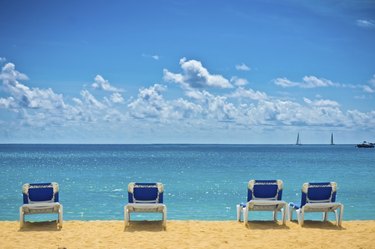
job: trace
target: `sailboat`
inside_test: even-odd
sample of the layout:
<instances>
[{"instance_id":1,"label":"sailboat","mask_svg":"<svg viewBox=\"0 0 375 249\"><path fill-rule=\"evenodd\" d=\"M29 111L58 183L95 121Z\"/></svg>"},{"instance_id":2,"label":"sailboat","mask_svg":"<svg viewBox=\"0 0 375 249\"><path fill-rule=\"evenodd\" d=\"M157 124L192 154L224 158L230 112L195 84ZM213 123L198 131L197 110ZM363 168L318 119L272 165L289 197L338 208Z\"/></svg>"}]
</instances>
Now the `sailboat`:
<instances>
[{"instance_id":1,"label":"sailboat","mask_svg":"<svg viewBox=\"0 0 375 249\"><path fill-rule=\"evenodd\" d=\"M302 145L300 141L299 133L298 132L296 143L296 145Z\"/></svg>"},{"instance_id":2,"label":"sailboat","mask_svg":"<svg viewBox=\"0 0 375 249\"><path fill-rule=\"evenodd\" d=\"M333 133L331 133L331 141L330 145L334 145L333 138Z\"/></svg>"}]
</instances>

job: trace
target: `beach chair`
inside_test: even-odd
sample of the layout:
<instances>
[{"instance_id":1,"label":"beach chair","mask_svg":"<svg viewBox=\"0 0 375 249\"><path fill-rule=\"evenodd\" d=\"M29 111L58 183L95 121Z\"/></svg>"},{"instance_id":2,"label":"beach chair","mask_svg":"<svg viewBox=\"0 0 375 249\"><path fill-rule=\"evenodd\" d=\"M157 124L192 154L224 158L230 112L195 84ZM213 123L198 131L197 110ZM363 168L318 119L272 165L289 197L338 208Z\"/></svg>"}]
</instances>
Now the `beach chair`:
<instances>
[{"instance_id":1,"label":"beach chair","mask_svg":"<svg viewBox=\"0 0 375 249\"><path fill-rule=\"evenodd\" d=\"M63 220L63 206L59 202L59 187L57 183L53 182L51 183L37 183L31 184L27 183L23 185L23 204L20 208L20 227L22 228L24 224L25 220L25 215L38 214L47 214L54 213L58 214L58 227L62 228Z\"/></svg>"},{"instance_id":2,"label":"beach chair","mask_svg":"<svg viewBox=\"0 0 375 249\"><path fill-rule=\"evenodd\" d=\"M149 212L161 213L163 222L163 228L166 228L167 210L166 205L163 204L163 196L164 188L162 183L135 183L133 182L128 184L128 204L124 208L124 212L125 228L129 225L130 219L130 215L132 212L151 213Z\"/></svg>"},{"instance_id":3,"label":"beach chair","mask_svg":"<svg viewBox=\"0 0 375 249\"><path fill-rule=\"evenodd\" d=\"M237 205L237 221L241 221L241 212L243 215L243 219L246 226L248 222L249 211L272 211L274 221L277 221L277 212L281 212L282 216L282 223L285 224L286 220L286 215L288 206L286 202L281 200L282 199L283 183L281 180L250 180L248 183L247 203L242 203Z\"/></svg>"},{"instance_id":4,"label":"beach chair","mask_svg":"<svg viewBox=\"0 0 375 249\"><path fill-rule=\"evenodd\" d=\"M289 220L293 220L293 211L295 210L297 214L298 223L302 226L304 223L304 216L306 212L323 212L323 221L327 221L328 217L328 212L332 212L335 213L336 219L336 225L341 226L343 214L344 205L340 203L336 202L336 196L337 184L334 182L324 182L320 183L303 183L302 189L301 204L289 203ZM338 213L337 211L341 211Z\"/></svg>"}]
</instances>

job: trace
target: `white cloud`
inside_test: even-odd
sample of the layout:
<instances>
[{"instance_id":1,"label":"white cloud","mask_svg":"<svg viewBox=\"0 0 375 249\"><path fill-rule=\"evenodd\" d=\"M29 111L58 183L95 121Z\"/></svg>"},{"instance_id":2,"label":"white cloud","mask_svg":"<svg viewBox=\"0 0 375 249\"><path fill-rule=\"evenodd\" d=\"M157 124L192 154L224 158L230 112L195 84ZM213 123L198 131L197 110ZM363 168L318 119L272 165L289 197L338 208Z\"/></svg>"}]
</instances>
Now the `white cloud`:
<instances>
[{"instance_id":1,"label":"white cloud","mask_svg":"<svg viewBox=\"0 0 375 249\"><path fill-rule=\"evenodd\" d=\"M81 91L81 95L82 97L84 102L89 106L93 106L95 108L100 109L104 109L106 106L95 98L88 90L83 90Z\"/></svg>"},{"instance_id":2,"label":"white cloud","mask_svg":"<svg viewBox=\"0 0 375 249\"><path fill-rule=\"evenodd\" d=\"M95 78L95 82L91 84L94 89L98 89L106 91L115 92L122 92L122 90L112 86L111 85L108 81L109 80L105 80L101 75L97 75Z\"/></svg>"},{"instance_id":3,"label":"white cloud","mask_svg":"<svg viewBox=\"0 0 375 249\"><path fill-rule=\"evenodd\" d=\"M173 109L174 113L174 117L175 116L180 119L193 119L198 117L204 112L204 108L200 105L186 100L181 98L178 99L172 103L174 107Z\"/></svg>"},{"instance_id":4,"label":"white cloud","mask_svg":"<svg viewBox=\"0 0 375 249\"><path fill-rule=\"evenodd\" d=\"M230 83L231 81L234 85L239 86L243 86L249 83L248 82L247 80L243 78L239 78L236 76L235 76L231 78Z\"/></svg>"},{"instance_id":5,"label":"white cloud","mask_svg":"<svg viewBox=\"0 0 375 249\"><path fill-rule=\"evenodd\" d=\"M367 85L364 85L363 87L363 91L367 93L374 93L375 91L374 89Z\"/></svg>"},{"instance_id":6,"label":"white cloud","mask_svg":"<svg viewBox=\"0 0 375 249\"><path fill-rule=\"evenodd\" d=\"M159 60L160 58L160 56L155 54L153 55L143 53L142 56L143 57L147 58L151 58L155 60Z\"/></svg>"},{"instance_id":7,"label":"white cloud","mask_svg":"<svg viewBox=\"0 0 375 249\"><path fill-rule=\"evenodd\" d=\"M54 93L52 89L48 88L49 89L30 88L17 80L27 80L28 78L26 75L19 72L15 69L15 65L11 63L7 63L2 69L0 76L0 80L2 80L4 90L10 94L12 99L12 104L11 106L15 108L19 107L23 108L42 109L47 109L64 108L65 104L62 95ZM5 103L5 101L2 102Z\"/></svg>"},{"instance_id":8,"label":"white cloud","mask_svg":"<svg viewBox=\"0 0 375 249\"><path fill-rule=\"evenodd\" d=\"M354 126L360 125L362 128L365 123L367 127L371 128L375 126L375 111L372 111L367 113L361 112L357 110L349 110L347 113L348 121L349 121L351 126L356 127Z\"/></svg>"},{"instance_id":9,"label":"white cloud","mask_svg":"<svg viewBox=\"0 0 375 249\"><path fill-rule=\"evenodd\" d=\"M124 99L122 95L119 93L113 93L110 98L113 103L124 103Z\"/></svg>"},{"instance_id":10,"label":"white cloud","mask_svg":"<svg viewBox=\"0 0 375 249\"><path fill-rule=\"evenodd\" d=\"M375 73L370 80L369 79L369 83L368 81L369 85L364 85L363 87L363 91L367 93L375 93Z\"/></svg>"},{"instance_id":11,"label":"white cloud","mask_svg":"<svg viewBox=\"0 0 375 249\"><path fill-rule=\"evenodd\" d=\"M356 22L357 26L358 26L362 28L375 28L375 22L374 20L370 20L358 19Z\"/></svg>"},{"instance_id":12,"label":"white cloud","mask_svg":"<svg viewBox=\"0 0 375 249\"><path fill-rule=\"evenodd\" d=\"M0 98L0 108L6 108L4 109L12 108L12 110L15 106L15 102L13 97L10 97L6 98Z\"/></svg>"},{"instance_id":13,"label":"white cloud","mask_svg":"<svg viewBox=\"0 0 375 249\"><path fill-rule=\"evenodd\" d=\"M304 98L304 102L312 106L319 107L340 107L339 103L335 102L337 101L329 100L325 100L321 99L313 101L307 98Z\"/></svg>"},{"instance_id":14,"label":"white cloud","mask_svg":"<svg viewBox=\"0 0 375 249\"><path fill-rule=\"evenodd\" d=\"M274 83L279 86L286 88L287 87L292 87L299 86L299 83L290 81L290 80L284 77L285 78L278 78L274 80Z\"/></svg>"},{"instance_id":15,"label":"white cloud","mask_svg":"<svg viewBox=\"0 0 375 249\"><path fill-rule=\"evenodd\" d=\"M139 90L138 96L135 100L128 104L129 111L130 115L136 118L142 118L140 119L149 118L163 118L165 112L167 111L168 107L161 93L166 90L166 87L159 84L156 84L148 88L143 88Z\"/></svg>"},{"instance_id":16,"label":"white cloud","mask_svg":"<svg viewBox=\"0 0 375 249\"><path fill-rule=\"evenodd\" d=\"M273 127L307 126L356 128L364 130L373 130L375 126L375 111L363 112L356 110L344 110L338 102L318 96L312 99L304 98L298 101L281 99L261 91L240 86L235 89L222 89L215 94L211 92L208 86L208 75L212 76L197 61L193 61L192 65L185 65L186 60L181 60L182 74L175 74L165 71L164 78L170 77L179 84L187 84L183 89L184 97L173 98L168 93L168 89L165 85L156 84L139 89L137 96L130 97L126 103L120 92L110 91L107 96L99 98L85 88L77 97L64 100L63 95L55 93L52 89L31 88L19 81L26 80L27 76L17 71L14 64L9 63L3 67L0 76L3 91L0 100L1 111L8 110L18 118L11 123L1 119L2 127L13 127L29 129L36 127L43 129L51 129L55 126L73 127L77 132L86 129L93 131L102 130L109 132L118 130L112 127L134 127L134 130L150 127L156 131L162 126L167 130L187 129L192 135L194 131L205 130L211 132L222 131L226 129L266 129ZM275 79L281 85L309 88L313 87L336 86L332 81L312 76L305 76L301 82L292 82L285 78ZM201 72L206 75L205 88L193 87L187 83L190 75L196 75ZM373 83L375 76L369 82L370 89ZM106 82L104 79L98 81Z\"/></svg>"},{"instance_id":17,"label":"white cloud","mask_svg":"<svg viewBox=\"0 0 375 249\"><path fill-rule=\"evenodd\" d=\"M314 76L304 76L303 78L303 82L302 87L307 88L323 87L334 86L338 86L338 84L326 79L322 78L318 78Z\"/></svg>"},{"instance_id":18,"label":"white cloud","mask_svg":"<svg viewBox=\"0 0 375 249\"><path fill-rule=\"evenodd\" d=\"M279 78L275 80L274 81L275 84L284 87L295 87L306 88L327 87L336 87L354 89L361 89L363 92L368 93L375 93L375 75L373 75L373 77L369 80L367 85L365 84L347 84L335 83L329 80L322 78L318 78L314 76L307 76L303 77L303 81L301 82L292 82L285 78Z\"/></svg>"},{"instance_id":19,"label":"white cloud","mask_svg":"<svg viewBox=\"0 0 375 249\"><path fill-rule=\"evenodd\" d=\"M249 71L251 70L250 67L243 63L241 64L239 64L235 66L236 70L241 71Z\"/></svg>"},{"instance_id":20,"label":"white cloud","mask_svg":"<svg viewBox=\"0 0 375 249\"><path fill-rule=\"evenodd\" d=\"M238 87L232 94L228 95L233 98L247 98L253 100L266 100L268 97L266 93L258 91L254 91L253 89L246 89L242 87Z\"/></svg>"},{"instance_id":21,"label":"white cloud","mask_svg":"<svg viewBox=\"0 0 375 249\"><path fill-rule=\"evenodd\" d=\"M310 88L325 87L335 86L336 87L340 86L340 84L332 82L332 81L322 78L318 78L315 76L304 76L302 80L302 82L294 82L284 77L285 78L278 78L273 81L277 85L285 88L290 87Z\"/></svg>"},{"instance_id":22,"label":"white cloud","mask_svg":"<svg viewBox=\"0 0 375 249\"><path fill-rule=\"evenodd\" d=\"M205 88L210 87L225 88L229 88L233 87L229 81L221 75L210 74L206 68L202 64L200 61L192 60L186 60L186 58L181 58L180 63L182 70L182 74L177 74L169 72L167 69L164 69L164 80L168 82L174 82L181 85L186 88Z\"/></svg>"},{"instance_id":23,"label":"white cloud","mask_svg":"<svg viewBox=\"0 0 375 249\"><path fill-rule=\"evenodd\" d=\"M18 80L28 80L28 78L25 74L21 73L16 70L15 69L15 65L12 63L8 63L3 66L0 76L0 80L2 80L6 83L4 84L11 84Z\"/></svg>"}]
</instances>

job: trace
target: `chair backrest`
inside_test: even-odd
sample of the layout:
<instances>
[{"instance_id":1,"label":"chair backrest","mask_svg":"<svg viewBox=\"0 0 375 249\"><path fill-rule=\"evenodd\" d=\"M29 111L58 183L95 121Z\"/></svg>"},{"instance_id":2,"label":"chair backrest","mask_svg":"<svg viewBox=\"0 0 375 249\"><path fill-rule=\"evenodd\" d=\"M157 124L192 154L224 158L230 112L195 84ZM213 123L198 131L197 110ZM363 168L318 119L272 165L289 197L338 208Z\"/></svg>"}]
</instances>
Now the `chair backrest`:
<instances>
[{"instance_id":1,"label":"chair backrest","mask_svg":"<svg viewBox=\"0 0 375 249\"><path fill-rule=\"evenodd\" d=\"M51 183L31 183L33 184L28 183L24 184L22 189L23 195L23 203L25 204L29 204L41 202L58 202L59 200L59 187L57 183L53 182Z\"/></svg>"},{"instance_id":2,"label":"chair backrest","mask_svg":"<svg viewBox=\"0 0 375 249\"><path fill-rule=\"evenodd\" d=\"M128 184L128 202L131 203L163 203L163 196L164 188L162 183L135 183L133 182Z\"/></svg>"},{"instance_id":3,"label":"chair backrest","mask_svg":"<svg viewBox=\"0 0 375 249\"><path fill-rule=\"evenodd\" d=\"M250 180L248 184L248 192L247 201L254 200L281 200L282 198L283 183L282 180Z\"/></svg>"},{"instance_id":4,"label":"chair backrest","mask_svg":"<svg viewBox=\"0 0 375 249\"><path fill-rule=\"evenodd\" d=\"M307 203L324 203L335 202L336 200L336 194L337 186L336 182L323 182L319 183L304 183L302 187L301 207L305 205Z\"/></svg>"}]
</instances>

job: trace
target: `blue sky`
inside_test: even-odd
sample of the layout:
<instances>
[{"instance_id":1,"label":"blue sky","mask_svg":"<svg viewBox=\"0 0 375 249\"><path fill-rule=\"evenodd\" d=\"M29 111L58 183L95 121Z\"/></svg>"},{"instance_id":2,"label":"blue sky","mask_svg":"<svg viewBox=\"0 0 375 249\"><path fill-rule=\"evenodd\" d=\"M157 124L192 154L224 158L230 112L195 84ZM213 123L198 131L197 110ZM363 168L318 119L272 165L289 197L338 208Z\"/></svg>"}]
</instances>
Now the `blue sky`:
<instances>
[{"instance_id":1,"label":"blue sky","mask_svg":"<svg viewBox=\"0 0 375 249\"><path fill-rule=\"evenodd\" d=\"M293 144L299 131L303 143L328 143L333 131L336 143L356 143L366 140L375 141L375 3L369 0L345 1L299 1L295 0L281 1L272 0L252 1L239 0L227 1L201 1L152 0L146 1L0 1L0 142L5 143L277 143Z\"/></svg>"}]
</instances>

